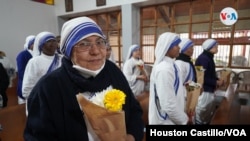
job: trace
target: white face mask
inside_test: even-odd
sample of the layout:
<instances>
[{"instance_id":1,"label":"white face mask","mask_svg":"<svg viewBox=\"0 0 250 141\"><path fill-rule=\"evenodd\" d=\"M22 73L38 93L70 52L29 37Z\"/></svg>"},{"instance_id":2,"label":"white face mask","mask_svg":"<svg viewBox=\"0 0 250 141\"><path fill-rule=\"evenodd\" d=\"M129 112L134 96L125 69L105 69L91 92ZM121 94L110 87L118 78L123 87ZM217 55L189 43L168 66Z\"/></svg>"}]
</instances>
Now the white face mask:
<instances>
[{"instance_id":1,"label":"white face mask","mask_svg":"<svg viewBox=\"0 0 250 141\"><path fill-rule=\"evenodd\" d=\"M92 76L93 77L95 77L98 73L99 75L100 71L104 68L105 62L102 67L98 70L94 71L84 68L80 67L82 66L77 65L73 65L73 69L74 68L79 71L81 75L88 78Z\"/></svg>"}]
</instances>

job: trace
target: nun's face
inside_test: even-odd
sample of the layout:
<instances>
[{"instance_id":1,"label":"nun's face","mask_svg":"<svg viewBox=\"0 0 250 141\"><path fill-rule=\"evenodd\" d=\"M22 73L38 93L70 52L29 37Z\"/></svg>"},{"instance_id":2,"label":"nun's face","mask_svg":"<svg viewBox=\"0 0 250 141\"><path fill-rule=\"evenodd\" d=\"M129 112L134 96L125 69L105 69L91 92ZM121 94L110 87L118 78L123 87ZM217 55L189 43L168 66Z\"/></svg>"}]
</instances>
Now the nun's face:
<instances>
[{"instance_id":1,"label":"nun's face","mask_svg":"<svg viewBox=\"0 0 250 141\"><path fill-rule=\"evenodd\" d=\"M193 54L193 53L194 48L192 47L194 46L190 47L183 53L191 57Z\"/></svg>"},{"instance_id":2,"label":"nun's face","mask_svg":"<svg viewBox=\"0 0 250 141\"><path fill-rule=\"evenodd\" d=\"M73 47L71 60L72 60L73 63L82 67L93 71L97 70L101 68L105 62L106 58L106 48L105 41L101 38L98 36L93 35L80 41Z\"/></svg>"},{"instance_id":3,"label":"nun's face","mask_svg":"<svg viewBox=\"0 0 250 141\"><path fill-rule=\"evenodd\" d=\"M42 48L42 52L47 55L52 56L54 55L57 48L57 43L55 39L54 39L47 41Z\"/></svg>"},{"instance_id":4,"label":"nun's face","mask_svg":"<svg viewBox=\"0 0 250 141\"><path fill-rule=\"evenodd\" d=\"M133 57L138 59L138 57L139 59L141 54L139 49L135 49L137 50L133 51L132 55Z\"/></svg>"},{"instance_id":5,"label":"nun's face","mask_svg":"<svg viewBox=\"0 0 250 141\"><path fill-rule=\"evenodd\" d=\"M33 50L34 44L30 45L30 48L28 49Z\"/></svg>"},{"instance_id":6,"label":"nun's face","mask_svg":"<svg viewBox=\"0 0 250 141\"><path fill-rule=\"evenodd\" d=\"M166 56L171 57L169 58L174 58L178 57L180 49L181 48L177 45L173 47L167 51Z\"/></svg>"},{"instance_id":7,"label":"nun's face","mask_svg":"<svg viewBox=\"0 0 250 141\"><path fill-rule=\"evenodd\" d=\"M216 54L218 51L218 45L217 45L213 47L208 51L211 52L212 54Z\"/></svg>"}]
</instances>

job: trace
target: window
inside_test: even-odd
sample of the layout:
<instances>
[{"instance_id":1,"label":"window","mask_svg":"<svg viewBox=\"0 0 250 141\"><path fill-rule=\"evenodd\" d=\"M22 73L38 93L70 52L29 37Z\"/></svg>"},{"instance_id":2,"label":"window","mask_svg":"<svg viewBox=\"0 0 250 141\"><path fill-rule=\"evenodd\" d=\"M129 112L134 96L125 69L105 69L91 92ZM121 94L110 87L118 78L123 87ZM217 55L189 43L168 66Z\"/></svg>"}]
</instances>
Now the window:
<instances>
[{"instance_id":1,"label":"window","mask_svg":"<svg viewBox=\"0 0 250 141\"><path fill-rule=\"evenodd\" d=\"M201 46L204 40L208 38L213 38L217 40L219 44L219 49L218 53L214 57L217 67L243 68L250 68L250 15L247 13L250 13L250 0L210 0L212 1L204 0L197 0L193 1L189 1L180 2L174 3L168 3L159 5L155 5L150 7L142 7L141 10L142 15L141 18L141 43L143 54L142 56L146 63L150 64L154 64L154 50L157 41L157 37L162 33L168 31L174 32L179 34L181 38L183 37L192 39L195 44L195 50L193 56L194 60L203 50ZM221 23L219 16L221 10L226 7L231 7L237 10L238 16L238 20L235 24L231 26L227 26ZM202 5L207 5L205 7Z\"/></svg>"},{"instance_id":2,"label":"window","mask_svg":"<svg viewBox=\"0 0 250 141\"><path fill-rule=\"evenodd\" d=\"M118 66L121 66L122 58L121 59L122 49L122 36L121 29L122 25L120 18L121 20L121 15L120 11L112 11L112 12L96 14L95 15L91 15L87 16L89 17L95 21L102 29L104 33L107 37L109 43L112 49L113 54L114 52L114 57L116 61Z\"/></svg>"}]
</instances>

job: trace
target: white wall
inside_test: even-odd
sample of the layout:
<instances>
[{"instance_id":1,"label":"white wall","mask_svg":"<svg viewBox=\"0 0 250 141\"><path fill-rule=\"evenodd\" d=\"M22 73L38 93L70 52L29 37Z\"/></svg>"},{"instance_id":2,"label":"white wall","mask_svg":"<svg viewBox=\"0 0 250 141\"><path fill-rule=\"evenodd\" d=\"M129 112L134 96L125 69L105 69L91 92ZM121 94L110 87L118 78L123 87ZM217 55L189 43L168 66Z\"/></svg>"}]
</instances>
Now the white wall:
<instances>
[{"instance_id":1,"label":"white wall","mask_svg":"<svg viewBox=\"0 0 250 141\"><path fill-rule=\"evenodd\" d=\"M97 12L102 12L109 11L115 9L120 9L121 5L132 4L134 4L140 6L154 5L157 4L169 2L174 2L179 1L181 0L106 0L106 5L102 6L96 6L96 0L73 0L73 11L69 12L66 12L65 9L65 1L63 0L55 0L55 7L56 15L59 16L68 16L76 14L79 15L79 13L84 14L93 14Z\"/></svg>"},{"instance_id":2,"label":"white wall","mask_svg":"<svg viewBox=\"0 0 250 141\"><path fill-rule=\"evenodd\" d=\"M16 65L16 61L15 59L17 55L23 48L24 43L27 36L31 34L35 35L42 31L49 31L55 34L58 34L57 21L56 23L55 9L53 6L42 4L37 2L33 2L29 0L0 0L0 16L1 20L0 27L0 50L4 51L13 63L13 65Z\"/></svg>"},{"instance_id":3,"label":"white wall","mask_svg":"<svg viewBox=\"0 0 250 141\"><path fill-rule=\"evenodd\" d=\"M27 36L32 34L35 35L42 31L49 31L55 34L59 34L62 24L66 21L61 17L66 17L72 14L88 14L92 13L109 11L113 9L121 9L121 5L130 4L134 4L138 6L142 6L160 3L176 1L178 0L108 0L105 6L96 7L96 0L73 0L73 12L65 12L65 0L55 0L55 5L53 6L31 1L32 0L0 0L0 16L1 20L0 33L0 50L4 51L13 63L16 66L16 61L15 59L18 53L23 49L23 45Z\"/></svg>"},{"instance_id":4,"label":"white wall","mask_svg":"<svg viewBox=\"0 0 250 141\"><path fill-rule=\"evenodd\" d=\"M105 6L101 6L97 7L96 4L96 0L73 0L73 11L71 12L66 12L65 9L65 1L63 0L55 0L56 6L56 15L59 16L63 16L77 13L82 12L87 12L92 11L92 12L97 10L101 10L114 7L121 6L121 5L135 3L149 1L156 1L154 0L106 0L106 4ZM160 0L163 1L167 1L165 0Z\"/></svg>"}]
</instances>

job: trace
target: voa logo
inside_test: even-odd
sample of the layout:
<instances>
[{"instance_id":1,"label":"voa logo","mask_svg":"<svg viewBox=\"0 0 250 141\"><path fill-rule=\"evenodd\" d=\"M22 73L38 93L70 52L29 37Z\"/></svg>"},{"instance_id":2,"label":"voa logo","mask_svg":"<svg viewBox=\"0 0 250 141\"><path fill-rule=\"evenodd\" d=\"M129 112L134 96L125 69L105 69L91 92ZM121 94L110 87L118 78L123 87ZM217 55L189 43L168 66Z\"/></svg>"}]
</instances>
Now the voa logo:
<instances>
[{"instance_id":1,"label":"voa logo","mask_svg":"<svg viewBox=\"0 0 250 141\"><path fill-rule=\"evenodd\" d=\"M223 24L228 25L232 25L236 22L238 18L238 14L237 14L236 10L230 7L227 7L223 9L220 13L220 19Z\"/></svg>"}]
</instances>

